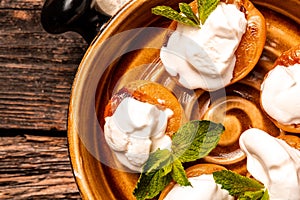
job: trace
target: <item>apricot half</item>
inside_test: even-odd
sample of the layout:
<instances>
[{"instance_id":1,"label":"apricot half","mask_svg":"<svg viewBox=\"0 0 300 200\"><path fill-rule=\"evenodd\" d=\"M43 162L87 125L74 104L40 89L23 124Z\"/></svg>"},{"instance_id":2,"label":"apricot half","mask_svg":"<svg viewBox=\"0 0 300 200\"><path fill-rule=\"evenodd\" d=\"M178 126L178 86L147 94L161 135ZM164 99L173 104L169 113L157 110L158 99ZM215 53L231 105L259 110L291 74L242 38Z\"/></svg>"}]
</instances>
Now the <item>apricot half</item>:
<instances>
[{"instance_id":1,"label":"apricot half","mask_svg":"<svg viewBox=\"0 0 300 200\"><path fill-rule=\"evenodd\" d=\"M181 105L178 101L176 97L165 87L157 83L147 81L139 80L132 82L128 83L125 87L115 94L112 97L105 109L104 117L111 116L114 112L119 104L124 98L129 97L135 98L137 100L155 105L162 109L168 108L172 110L173 114L171 118L169 118L166 131L166 135L172 136L179 128L185 121L185 115Z\"/></svg>"},{"instance_id":2,"label":"apricot half","mask_svg":"<svg viewBox=\"0 0 300 200\"><path fill-rule=\"evenodd\" d=\"M263 50L265 44L266 38L266 24L264 16L261 13L249 0L228 0L224 3L230 4L234 4L238 7L240 11L244 13L247 20L247 24L246 31L244 34L236 51L235 50L236 60L235 67L233 73L233 77L228 85L232 84L240 80L246 76L255 66L259 60ZM178 22L173 21L168 28L172 30L176 30ZM194 1L190 4L195 14L197 9L197 2Z\"/></svg>"},{"instance_id":3,"label":"apricot half","mask_svg":"<svg viewBox=\"0 0 300 200\"><path fill-rule=\"evenodd\" d=\"M273 69L274 68L279 65L286 67L296 64L300 64L300 44L299 44L282 53L276 60L273 65ZM279 122L266 113L266 114L275 125L282 130L293 133L300 133L300 124L283 124ZM263 108L262 104L262 100L261 103L260 101L262 109ZM266 74L265 78L266 78L268 74Z\"/></svg>"}]
</instances>

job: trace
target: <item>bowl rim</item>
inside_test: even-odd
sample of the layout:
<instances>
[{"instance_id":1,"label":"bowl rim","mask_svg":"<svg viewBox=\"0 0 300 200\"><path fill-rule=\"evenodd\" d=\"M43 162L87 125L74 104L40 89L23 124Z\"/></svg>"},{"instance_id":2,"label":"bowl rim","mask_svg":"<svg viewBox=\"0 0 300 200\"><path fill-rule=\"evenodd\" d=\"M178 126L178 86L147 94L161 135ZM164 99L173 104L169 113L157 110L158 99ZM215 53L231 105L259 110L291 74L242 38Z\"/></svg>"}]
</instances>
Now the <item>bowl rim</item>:
<instances>
[{"instance_id":1,"label":"bowl rim","mask_svg":"<svg viewBox=\"0 0 300 200\"><path fill-rule=\"evenodd\" d=\"M92 199L93 195L93 191L88 186L88 182L87 178L81 175L84 169L81 168L81 162L79 158L81 157L78 144L80 143L80 138L79 138L73 123L75 118L74 111L77 108L73 105L76 105L78 100L78 95L84 95L79 92L83 87L85 80L81 78L86 78L89 69L90 68L86 67L91 65L91 61L94 56L96 51L101 43L114 34L119 24L124 20L131 14L131 10L137 9L137 8L151 0L132 0L127 3L123 8L112 17L103 29L103 31L96 36L88 48L81 61L79 65L72 85L69 104L67 126L67 134L68 148L71 166L79 191L83 199ZM300 24L300 13L295 17L289 13L287 8L283 1L280 5L274 5L274 1L273 3L272 0L253 0L254 5L267 6L271 9L284 15ZM294 4L300 6L300 0L289 0Z\"/></svg>"}]
</instances>

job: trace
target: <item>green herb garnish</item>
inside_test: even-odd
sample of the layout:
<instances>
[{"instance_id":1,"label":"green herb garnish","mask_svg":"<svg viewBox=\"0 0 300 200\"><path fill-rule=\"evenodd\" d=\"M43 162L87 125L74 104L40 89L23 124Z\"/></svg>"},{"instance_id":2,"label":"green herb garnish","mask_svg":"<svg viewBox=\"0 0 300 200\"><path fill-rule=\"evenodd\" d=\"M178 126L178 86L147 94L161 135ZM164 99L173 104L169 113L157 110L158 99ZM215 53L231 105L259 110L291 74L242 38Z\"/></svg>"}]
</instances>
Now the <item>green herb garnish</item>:
<instances>
[{"instance_id":1,"label":"green herb garnish","mask_svg":"<svg viewBox=\"0 0 300 200\"><path fill-rule=\"evenodd\" d=\"M143 167L143 172L140 176L136 187L133 193L138 200L151 199L158 195L172 179L182 186L189 186L191 185L185 173L182 163L194 161L204 157L209 154L210 151L215 148L219 141L221 135L225 129L223 125L204 120L203 121L195 120L196 121L191 121L182 126L172 137L172 144L171 151L167 150L158 150L150 154L149 158Z\"/></svg>"},{"instance_id":2,"label":"green herb garnish","mask_svg":"<svg viewBox=\"0 0 300 200\"><path fill-rule=\"evenodd\" d=\"M204 24L209 15L212 13L217 6L219 2L219 0L197 0L198 10L199 17L202 24Z\"/></svg>"},{"instance_id":3,"label":"green herb garnish","mask_svg":"<svg viewBox=\"0 0 300 200\"><path fill-rule=\"evenodd\" d=\"M229 194L236 197L240 200L268 200L269 198L268 192L264 186L260 183L257 181L228 170L220 170L222 171L213 172L213 176L216 183L220 184L223 186L220 188L228 190Z\"/></svg>"},{"instance_id":4,"label":"green herb garnish","mask_svg":"<svg viewBox=\"0 0 300 200\"><path fill-rule=\"evenodd\" d=\"M200 25L203 25L208 17L214 10L217 6L220 0L197 0L197 12L199 13L194 13L191 6L189 4L185 3L179 3L179 5L180 13L168 6L159 6L152 8L152 13L156 15L159 15L178 22L184 24L195 27L199 27L200 29Z\"/></svg>"}]
</instances>

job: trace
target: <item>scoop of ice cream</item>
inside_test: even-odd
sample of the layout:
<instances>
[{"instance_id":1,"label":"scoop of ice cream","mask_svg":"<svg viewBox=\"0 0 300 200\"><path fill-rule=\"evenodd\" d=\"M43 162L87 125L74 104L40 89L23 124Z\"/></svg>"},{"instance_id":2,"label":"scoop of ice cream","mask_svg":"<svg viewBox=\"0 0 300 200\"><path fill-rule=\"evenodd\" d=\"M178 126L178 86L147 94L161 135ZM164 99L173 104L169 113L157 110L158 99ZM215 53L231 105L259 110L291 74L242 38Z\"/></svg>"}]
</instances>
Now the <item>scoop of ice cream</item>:
<instances>
[{"instance_id":1,"label":"scoop of ice cream","mask_svg":"<svg viewBox=\"0 0 300 200\"><path fill-rule=\"evenodd\" d=\"M106 142L114 152L120 162L125 166L134 171L141 171L142 166L148 159L150 152L154 151L159 148L162 149L171 149L171 138L164 134L167 126L168 120L173 114L172 110L169 109L161 110L156 106L148 103L141 102L130 97L127 98L123 99L112 116L105 118L104 133Z\"/></svg>"},{"instance_id":2,"label":"scoop of ice cream","mask_svg":"<svg viewBox=\"0 0 300 200\"><path fill-rule=\"evenodd\" d=\"M226 4L221 2L213 12L209 16L200 29L178 23L177 28L171 35L169 38L166 46L162 47L160 57L167 71L173 76L179 75L179 82L185 87L191 89L201 88L207 90L217 90L229 84L232 78L236 60L235 52L238 47L242 37L246 30L247 22L244 13L238 10L236 6L232 4Z\"/></svg>"},{"instance_id":3,"label":"scoop of ice cream","mask_svg":"<svg viewBox=\"0 0 300 200\"><path fill-rule=\"evenodd\" d=\"M165 200L183 200L181 199L196 200L202 199L209 200L233 200L234 198L233 196L229 195L228 191L226 190L221 189L221 186L216 184L212 175L213 174L204 174L202 175L188 178L192 186L181 186L177 184L176 184L164 199Z\"/></svg>"},{"instance_id":4,"label":"scoop of ice cream","mask_svg":"<svg viewBox=\"0 0 300 200\"><path fill-rule=\"evenodd\" d=\"M261 87L261 101L263 109L265 110L267 114L278 122L285 125L294 124L300 124L300 64L295 64L287 67L279 65L270 71L266 77Z\"/></svg>"},{"instance_id":5,"label":"scoop of ice cream","mask_svg":"<svg viewBox=\"0 0 300 200\"><path fill-rule=\"evenodd\" d=\"M273 137L260 129L252 128L243 133L240 138L240 146L247 156L247 169L253 177L263 183L268 190L271 200L284 200L282 199L296 200L300 199L300 151L291 147L285 141Z\"/></svg>"}]
</instances>

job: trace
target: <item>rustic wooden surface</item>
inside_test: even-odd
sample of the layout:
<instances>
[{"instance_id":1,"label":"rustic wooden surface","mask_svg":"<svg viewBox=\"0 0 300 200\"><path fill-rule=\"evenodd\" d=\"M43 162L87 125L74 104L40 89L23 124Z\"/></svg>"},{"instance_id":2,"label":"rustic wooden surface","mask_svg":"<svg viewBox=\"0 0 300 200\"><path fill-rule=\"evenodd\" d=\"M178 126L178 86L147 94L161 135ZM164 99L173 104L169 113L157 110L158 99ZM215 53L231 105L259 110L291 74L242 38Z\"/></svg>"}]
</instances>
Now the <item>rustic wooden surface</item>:
<instances>
[{"instance_id":1,"label":"rustic wooden surface","mask_svg":"<svg viewBox=\"0 0 300 200\"><path fill-rule=\"evenodd\" d=\"M67 145L66 138L59 136L53 137L32 135L32 132L27 132L30 134L21 136L17 135L13 137L0 137L0 160L1 164L0 169L0 199L80 199L80 196L72 174L69 159L67 152Z\"/></svg>"},{"instance_id":2,"label":"rustic wooden surface","mask_svg":"<svg viewBox=\"0 0 300 200\"><path fill-rule=\"evenodd\" d=\"M83 39L76 33L69 33L58 35L47 34L43 29L40 23L40 15L42 6L44 1L40 0L1 0L0 7L0 111L0 128L5 128L49 130L55 129L62 131L66 131L66 121L70 90L77 67L86 49L87 45Z\"/></svg>"},{"instance_id":3,"label":"rustic wooden surface","mask_svg":"<svg viewBox=\"0 0 300 200\"><path fill-rule=\"evenodd\" d=\"M87 48L87 44L77 33L68 33L57 35L52 35L45 32L40 23L40 14L44 0L0 0L0 199L81 199L72 174L68 154L66 134L68 105L71 86L79 63Z\"/></svg>"}]
</instances>

